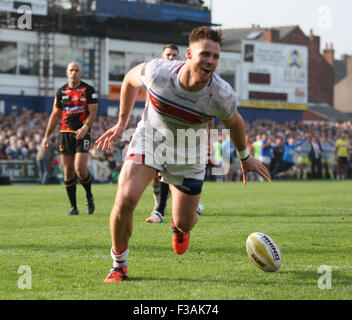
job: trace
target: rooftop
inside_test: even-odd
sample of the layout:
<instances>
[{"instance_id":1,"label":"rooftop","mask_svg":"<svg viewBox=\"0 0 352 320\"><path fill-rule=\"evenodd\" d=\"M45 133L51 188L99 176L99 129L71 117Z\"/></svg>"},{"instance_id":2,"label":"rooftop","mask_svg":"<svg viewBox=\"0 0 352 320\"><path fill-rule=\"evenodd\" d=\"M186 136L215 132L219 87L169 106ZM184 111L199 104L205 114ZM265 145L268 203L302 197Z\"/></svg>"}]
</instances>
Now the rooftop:
<instances>
[{"instance_id":1,"label":"rooftop","mask_svg":"<svg viewBox=\"0 0 352 320\"><path fill-rule=\"evenodd\" d=\"M249 40L264 41L264 31L267 29L273 29L279 31L279 39L283 38L292 31L296 28L300 28L298 25L290 26L265 27L261 27L257 25L253 25L249 28L244 28L224 29L223 34L224 42L222 46L222 50L227 51L236 51L240 52L242 50L241 46L242 40Z\"/></svg>"}]
</instances>

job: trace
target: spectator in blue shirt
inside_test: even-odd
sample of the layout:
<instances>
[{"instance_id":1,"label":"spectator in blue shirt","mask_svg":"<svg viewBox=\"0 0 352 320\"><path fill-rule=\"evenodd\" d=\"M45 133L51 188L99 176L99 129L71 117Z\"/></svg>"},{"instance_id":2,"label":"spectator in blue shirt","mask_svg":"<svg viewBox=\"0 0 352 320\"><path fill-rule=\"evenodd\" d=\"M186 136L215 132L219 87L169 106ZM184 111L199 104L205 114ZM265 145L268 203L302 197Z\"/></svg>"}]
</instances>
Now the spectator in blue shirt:
<instances>
[{"instance_id":1,"label":"spectator in blue shirt","mask_svg":"<svg viewBox=\"0 0 352 320\"><path fill-rule=\"evenodd\" d=\"M295 149L302 144L307 140L307 137L303 138L303 139L296 143L294 143L294 139L292 137L288 137L286 134L285 139L284 145L283 164L283 171L289 170L293 167L294 163L293 156L294 158Z\"/></svg>"},{"instance_id":2,"label":"spectator in blue shirt","mask_svg":"<svg viewBox=\"0 0 352 320\"><path fill-rule=\"evenodd\" d=\"M268 137L266 133L264 133L261 135L260 146L260 153L259 160L269 169L271 163L272 157L272 142Z\"/></svg>"}]
</instances>

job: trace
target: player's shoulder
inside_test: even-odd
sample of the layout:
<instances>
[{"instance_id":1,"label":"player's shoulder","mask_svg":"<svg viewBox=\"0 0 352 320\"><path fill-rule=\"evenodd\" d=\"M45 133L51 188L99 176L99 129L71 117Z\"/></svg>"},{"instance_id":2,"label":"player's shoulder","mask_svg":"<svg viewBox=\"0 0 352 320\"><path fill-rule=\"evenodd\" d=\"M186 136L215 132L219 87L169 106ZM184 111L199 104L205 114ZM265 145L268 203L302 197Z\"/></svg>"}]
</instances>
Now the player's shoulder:
<instances>
[{"instance_id":1,"label":"player's shoulder","mask_svg":"<svg viewBox=\"0 0 352 320\"><path fill-rule=\"evenodd\" d=\"M212 99L211 99L214 110L217 112L217 116L221 119L229 119L233 114L236 110L237 106L237 98L235 92L229 83L222 79L217 73L214 72L208 85L209 86L209 90L212 95Z\"/></svg>"},{"instance_id":2,"label":"player's shoulder","mask_svg":"<svg viewBox=\"0 0 352 320\"><path fill-rule=\"evenodd\" d=\"M234 90L229 83L220 77L217 73L213 73L213 74L211 78L209 86L210 86L219 98L224 99L228 99L232 97L236 98L236 95Z\"/></svg>"},{"instance_id":3,"label":"player's shoulder","mask_svg":"<svg viewBox=\"0 0 352 320\"><path fill-rule=\"evenodd\" d=\"M159 58L157 58L152 60L148 63L152 66L152 68L155 72L159 72L167 74L170 74L175 72L185 63L184 61L176 60L172 60L172 61L165 59Z\"/></svg>"},{"instance_id":4,"label":"player's shoulder","mask_svg":"<svg viewBox=\"0 0 352 320\"><path fill-rule=\"evenodd\" d=\"M141 75L156 85L162 85L169 82L172 77L178 73L176 72L180 69L184 62L176 60L172 61L160 58L149 61L141 70Z\"/></svg>"},{"instance_id":5,"label":"player's shoulder","mask_svg":"<svg viewBox=\"0 0 352 320\"><path fill-rule=\"evenodd\" d=\"M64 84L57 89L56 94L57 97L60 97L65 94L66 90L68 86L68 83L66 83Z\"/></svg>"}]
</instances>

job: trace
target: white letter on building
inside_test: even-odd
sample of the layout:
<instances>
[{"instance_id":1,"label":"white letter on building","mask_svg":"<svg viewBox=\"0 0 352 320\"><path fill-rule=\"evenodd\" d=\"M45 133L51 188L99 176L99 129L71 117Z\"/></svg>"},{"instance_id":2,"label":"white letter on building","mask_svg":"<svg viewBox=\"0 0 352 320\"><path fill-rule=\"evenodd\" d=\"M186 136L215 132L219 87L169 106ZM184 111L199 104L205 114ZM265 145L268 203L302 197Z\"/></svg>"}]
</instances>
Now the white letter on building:
<instances>
[{"instance_id":1,"label":"white letter on building","mask_svg":"<svg viewBox=\"0 0 352 320\"><path fill-rule=\"evenodd\" d=\"M19 17L17 25L19 29L32 29L32 14L31 7L26 5L23 5L18 8L18 13L21 14L23 13L23 15Z\"/></svg>"}]
</instances>

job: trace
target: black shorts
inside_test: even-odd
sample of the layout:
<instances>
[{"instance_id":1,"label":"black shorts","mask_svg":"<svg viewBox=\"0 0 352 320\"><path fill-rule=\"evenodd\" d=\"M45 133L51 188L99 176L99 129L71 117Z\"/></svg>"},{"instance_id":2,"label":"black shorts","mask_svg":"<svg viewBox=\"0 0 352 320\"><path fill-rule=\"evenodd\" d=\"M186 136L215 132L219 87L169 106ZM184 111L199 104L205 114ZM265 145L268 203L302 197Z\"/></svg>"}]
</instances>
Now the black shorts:
<instances>
[{"instance_id":1,"label":"black shorts","mask_svg":"<svg viewBox=\"0 0 352 320\"><path fill-rule=\"evenodd\" d=\"M84 138L80 140L76 140L76 136L74 132L61 132L59 133L58 146L58 150L60 154L84 153L85 153L89 152L90 146L90 135L86 134Z\"/></svg>"}]
</instances>

